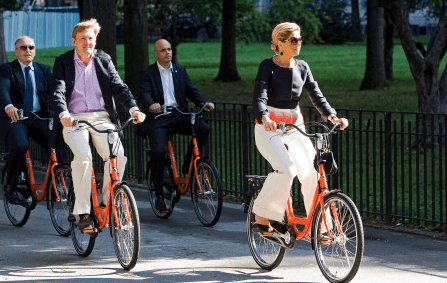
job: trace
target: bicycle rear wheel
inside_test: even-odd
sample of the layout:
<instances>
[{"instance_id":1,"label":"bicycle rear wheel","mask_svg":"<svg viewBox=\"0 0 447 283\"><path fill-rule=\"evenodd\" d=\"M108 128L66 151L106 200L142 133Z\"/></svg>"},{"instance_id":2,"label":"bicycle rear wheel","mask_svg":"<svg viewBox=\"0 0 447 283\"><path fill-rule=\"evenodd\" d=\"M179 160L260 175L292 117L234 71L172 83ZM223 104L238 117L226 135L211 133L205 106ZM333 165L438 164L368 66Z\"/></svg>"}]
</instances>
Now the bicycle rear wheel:
<instances>
[{"instance_id":1,"label":"bicycle rear wheel","mask_svg":"<svg viewBox=\"0 0 447 283\"><path fill-rule=\"evenodd\" d=\"M153 181L151 179L152 170L151 166L153 165L151 160L148 164L148 171L147 175L148 185L148 195L150 204L153 211L156 216L160 218L166 219L172 214L174 206L174 202L172 196L171 197L172 191L164 185L163 187L163 195L166 206L168 210L168 213L163 213L158 210L155 205L156 201L156 198ZM164 177L172 179L172 171L170 167L170 163L165 162L164 173Z\"/></svg>"},{"instance_id":2,"label":"bicycle rear wheel","mask_svg":"<svg viewBox=\"0 0 447 283\"><path fill-rule=\"evenodd\" d=\"M14 226L21 227L26 224L29 218L31 210L28 209L20 205L17 205L9 202L5 195L7 172L6 170L7 166L6 164L3 169L3 178L2 176L3 184L3 191L4 193L3 198L3 202L5 210L7 216L10 221ZM26 171L22 171L19 175L17 189L21 189L23 191L30 191L29 183L28 183Z\"/></svg>"},{"instance_id":3,"label":"bicycle rear wheel","mask_svg":"<svg viewBox=\"0 0 447 283\"><path fill-rule=\"evenodd\" d=\"M125 270L130 270L135 266L139 256L140 242L140 224L137 206L133 195L129 187L123 184L120 184L114 188L115 194L115 212L110 214L110 224L115 251L118 261Z\"/></svg>"},{"instance_id":4,"label":"bicycle rear wheel","mask_svg":"<svg viewBox=\"0 0 447 283\"><path fill-rule=\"evenodd\" d=\"M93 250L97 233L88 234L82 233L79 229L77 225L78 221L70 222L70 228L72 241L76 251L80 256L85 257L89 256ZM69 192L69 201L70 211L72 213L75 201L75 196L73 188Z\"/></svg>"},{"instance_id":5,"label":"bicycle rear wheel","mask_svg":"<svg viewBox=\"0 0 447 283\"><path fill-rule=\"evenodd\" d=\"M252 210L253 210L253 205L257 195L256 193L251 199L247 214L246 226L248 242L250 251L256 263L263 269L268 270L272 270L278 266L281 262L286 252L286 248L280 246L270 241L264 237L258 232L253 232L253 228L255 221L255 215Z\"/></svg>"},{"instance_id":6,"label":"bicycle rear wheel","mask_svg":"<svg viewBox=\"0 0 447 283\"><path fill-rule=\"evenodd\" d=\"M70 208L68 202L68 193L73 184L71 174L71 167L64 165L59 167L58 167L54 173L53 179L54 183L52 183L48 190L48 202L51 221L52 221L53 225L58 233L63 236L70 236L70 223L68 222L68 218L70 214ZM56 187L52 186L55 184ZM59 201L57 198L58 195Z\"/></svg>"},{"instance_id":7,"label":"bicycle rear wheel","mask_svg":"<svg viewBox=\"0 0 447 283\"><path fill-rule=\"evenodd\" d=\"M314 215L312 226L312 241L318 265L324 276L331 282L348 282L352 280L356 274L359 268L363 253L364 241L363 227L359 212L351 199L345 195L340 193L333 193L326 196L324 200L324 210L327 216L328 228L334 238L331 242L327 236L326 227L323 223L322 210L318 205Z\"/></svg>"},{"instance_id":8,"label":"bicycle rear wheel","mask_svg":"<svg viewBox=\"0 0 447 283\"><path fill-rule=\"evenodd\" d=\"M216 167L210 160L205 159L199 161L197 164L197 170L199 177L199 183L193 174L192 176L193 180L191 195L197 217L204 226L211 227L217 223L221 215L223 194L222 183L220 176Z\"/></svg>"}]
</instances>

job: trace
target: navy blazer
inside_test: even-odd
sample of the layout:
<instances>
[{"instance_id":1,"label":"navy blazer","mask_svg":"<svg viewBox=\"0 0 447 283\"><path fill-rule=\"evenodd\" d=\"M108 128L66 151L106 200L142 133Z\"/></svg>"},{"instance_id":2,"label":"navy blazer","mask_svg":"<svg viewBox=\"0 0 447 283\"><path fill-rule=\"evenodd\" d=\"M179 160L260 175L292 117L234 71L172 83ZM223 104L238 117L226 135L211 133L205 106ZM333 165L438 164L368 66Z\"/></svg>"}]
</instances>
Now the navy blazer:
<instances>
[{"instance_id":1,"label":"navy blazer","mask_svg":"<svg viewBox=\"0 0 447 283\"><path fill-rule=\"evenodd\" d=\"M133 107L138 106L131 92L127 86L122 80L115 68L110 56L101 50L95 50L94 62L98 81L105 104L105 108L108 112L112 122L119 125L119 120L116 108L116 102L121 104L127 112ZM62 111L68 111L68 107L74 87L75 77L75 72L74 49L56 58L51 79L50 92L50 98L51 106L58 118Z\"/></svg>"},{"instance_id":2,"label":"navy blazer","mask_svg":"<svg viewBox=\"0 0 447 283\"><path fill-rule=\"evenodd\" d=\"M25 82L24 75L18 60L17 59L9 63L4 64L0 66L0 126L3 132L2 136L3 140L6 136L11 126L11 120L4 110L7 104L12 104L19 109L24 109ZM42 64L33 62L35 81L36 87L41 109L41 112L49 112L48 97L50 89L51 68L49 66Z\"/></svg>"},{"instance_id":3,"label":"navy blazer","mask_svg":"<svg viewBox=\"0 0 447 283\"><path fill-rule=\"evenodd\" d=\"M157 61L142 70L140 73L140 94L138 100L139 109L148 116L145 120L139 127L139 132L142 136L146 136L149 131L150 125L153 121L156 115L149 112L149 108L152 104L157 103L164 106L164 96L161 78L157 63ZM187 107L188 99L198 106L199 105L207 102L200 92L195 87L191 81L184 67L172 63L172 72L174 87L174 92L177 103L179 107Z\"/></svg>"}]
</instances>

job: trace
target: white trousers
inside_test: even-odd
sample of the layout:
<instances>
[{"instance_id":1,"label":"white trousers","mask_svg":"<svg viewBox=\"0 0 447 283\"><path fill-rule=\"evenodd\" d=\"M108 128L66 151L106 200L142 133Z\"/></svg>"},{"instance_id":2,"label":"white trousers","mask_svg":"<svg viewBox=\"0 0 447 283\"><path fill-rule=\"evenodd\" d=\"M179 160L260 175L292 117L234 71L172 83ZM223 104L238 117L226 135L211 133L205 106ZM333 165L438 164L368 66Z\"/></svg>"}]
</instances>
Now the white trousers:
<instances>
[{"instance_id":1,"label":"white trousers","mask_svg":"<svg viewBox=\"0 0 447 283\"><path fill-rule=\"evenodd\" d=\"M85 124L79 124L79 130L69 127L64 127L63 132L64 140L73 153L74 157L71 165L74 190L76 199L73 211L75 215L90 213L91 207L90 203L91 191L92 167L92 153L89 144L89 136L91 136L93 144L104 162L104 173L102 193L103 204L107 202L110 177L110 168L108 138L106 133L98 133ZM88 121L97 128L103 130L117 127L111 121L107 111L96 112L77 114L72 114L72 117L77 120L84 120ZM124 150L117 133L114 133L115 137L114 140L113 151L117 156L117 170L121 181L125 166L127 159L124 155Z\"/></svg>"},{"instance_id":2,"label":"white trousers","mask_svg":"<svg viewBox=\"0 0 447 283\"><path fill-rule=\"evenodd\" d=\"M318 181L318 173L313 166L313 162L315 155L315 150L310 139L298 132L282 136L280 129L275 132L266 131L262 125L258 124L255 127L255 139L256 145L260 153L270 164L274 171L269 174L257 198L254 203L253 212L259 216L278 221L283 222L288 199L290 195L291 187L294 177L297 176L301 184L301 191L303 196L306 213L309 214ZM289 113L298 116L296 123L298 125L303 123L303 118L298 108L293 110L281 109L268 107L270 113L275 112Z\"/></svg>"}]
</instances>

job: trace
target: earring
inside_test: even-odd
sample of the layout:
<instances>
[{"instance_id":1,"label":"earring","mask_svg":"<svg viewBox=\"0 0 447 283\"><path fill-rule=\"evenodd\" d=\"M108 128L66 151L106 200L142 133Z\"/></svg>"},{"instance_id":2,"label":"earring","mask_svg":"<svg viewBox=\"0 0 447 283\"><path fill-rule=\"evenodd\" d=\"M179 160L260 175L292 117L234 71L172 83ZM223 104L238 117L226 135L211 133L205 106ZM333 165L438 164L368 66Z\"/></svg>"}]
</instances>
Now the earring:
<instances>
[{"instance_id":1,"label":"earring","mask_svg":"<svg viewBox=\"0 0 447 283\"><path fill-rule=\"evenodd\" d=\"M280 53L281 57L283 54L282 50Z\"/></svg>"}]
</instances>

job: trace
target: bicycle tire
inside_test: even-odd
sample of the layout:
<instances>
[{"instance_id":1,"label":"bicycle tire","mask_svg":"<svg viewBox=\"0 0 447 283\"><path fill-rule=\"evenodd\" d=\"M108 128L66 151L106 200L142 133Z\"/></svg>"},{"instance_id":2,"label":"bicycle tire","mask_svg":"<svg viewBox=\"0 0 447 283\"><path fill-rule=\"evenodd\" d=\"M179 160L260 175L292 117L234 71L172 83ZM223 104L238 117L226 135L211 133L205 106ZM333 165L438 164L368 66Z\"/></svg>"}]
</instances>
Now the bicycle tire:
<instances>
[{"instance_id":1,"label":"bicycle tire","mask_svg":"<svg viewBox=\"0 0 447 283\"><path fill-rule=\"evenodd\" d=\"M191 192L192 200L197 217L204 226L211 227L217 223L220 217L222 209L223 189L220 175L214 163L207 159L198 160L196 171L198 172L200 185L202 192L199 188L194 173L192 176L193 180Z\"/></svg>"},{"instance_id":2,"label":"bicycle tire","mask_svg":"<svg viewBox=\"0 0 447 283\"><path fill-rule=\"evenodd\" d=\"M358 271L363 256L364 240L363 226L360 215L353 201L347 196L341 193L331 193L324 197L324 206L325 210L330 216L328 223L328 227L335 239L326 243L322 243L320 235L324 235L326 228L322 223L322 213L321 206L317 206L314 216L312 226L312 243L319 268L327 280L331 282L348 282L352 280Z\"/></svg>"},{"instance_id":3,"label":"bicycle tire","mask_svg":"<svg viewBox=\"0 0 447 283\"><path fill-rule=\"evenodd\" d=\"M70 228L72 241L76 251L80 256L85 257L89 256L93 250L95 243L97 233L87 234L83 233L79 230L77 222L70 222ZM72 187L69 193L69 199L70 212L72 212L74 207L75 199L75 195Z\"/></svg>"},{"instance_id":4,"label":"bicycle tire","mask_svg":"<svg viewBox=\"0 0 447 283\"><path fill-rule=\"evenodd\" d=\"M149 161L147 166L148 166L147 180L148 182L148 196L151 207L155 215L159 218L167 219L172 214L174 207L174 203L171 199L171 190L165 186L163 186L163 194L166 206L168 208L168 212L167 213L163 213L158 210L155 206L156 196L155 197L154 185L150 178L151 174L151 168L152 164L150 163L153 161ZM164 174L170 174L171 179L172 181L172 171L170 167L170 162L168 166L165 161Z\"/></svg>"},{"instance_id":5,"label":"bicycle tire","mask_svg":"<svg viewBox=\"0 0 447 283\"><path fill-rule=\"evenodd\" d=\"M68 193L73 184L72 179L71 172L71 168L66 165L58 167L54 173L52 182L48 189L48 206L51 220L54 227L58 233L62 236L68 237L71 233L70 228L70 222L68 222L68 218L70 214L70 209L68 201ZM59 197L59 200L56 199L56 195L55 191ZM56 187L52 186L55 182Z\"/></svg>"},{"instance_id":6,"label":"bicycle tire","mask_svg":"<svg viewBox=\"0 0 447 283\"><path fill-rule=\"evenodd\" d=\"M17 227L21 227L26 224L30 216L31 210L24 207L23 206L10 203L5 194L5 190L7 175L6 169L8 165L6 164L3 169L2 179L3 181L3 201L5 212L9 220L13 225ZM17 187L21 187L24 189L30 190L29 184L26 171L22 171L19 175L19 178Z\"/></svg>"},{"instance_id":7,"label":"bicycle tire","mask_svg":"<svg viewBox=\"0 0 447 283\"><path fill-rule=\"evenodd\" d=\"M129 187L123 184L120 184L114 188L115 194L115 213L111 213L110 218L110 223L115 252L119 262L125 270L130 270L135 266L139 256L140 242L140 224L137 206L133 195ZM116 214L117 219L114 218Z\"/></svg>"},{"instance_id":8,"label":"bicycle tire","mask_svg":"<svg viewBox=\"0 0 447 283\"><path fill-rule=\"evenodd\" d=\"M286 248L280 246L270 241L264 237L258 232L253 232L252 228L253 229L255 221L255 216L253 212L253 205L257 195L255 193L251 199L247 213L246 227L247 233L247 237L249 248L253 258L258 265L263 269L268 270L272 270L278 266L282 261L286 252Z\"/></svg>"}]
</instances>

